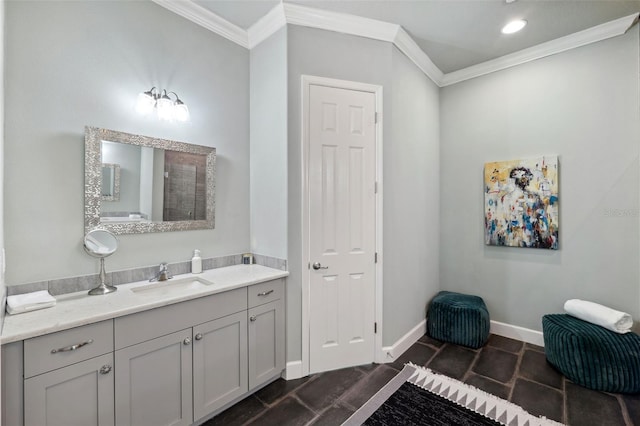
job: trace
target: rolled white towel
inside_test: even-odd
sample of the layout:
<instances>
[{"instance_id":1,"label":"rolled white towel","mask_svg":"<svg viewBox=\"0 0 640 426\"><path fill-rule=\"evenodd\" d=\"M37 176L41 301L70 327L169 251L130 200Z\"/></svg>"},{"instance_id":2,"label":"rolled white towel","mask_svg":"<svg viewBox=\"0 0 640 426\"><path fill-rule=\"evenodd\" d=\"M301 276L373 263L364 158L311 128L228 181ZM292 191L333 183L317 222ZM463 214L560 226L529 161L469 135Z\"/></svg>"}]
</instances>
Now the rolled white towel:
<instances>
[{"instance_id":1,"label":"rolled white towel","mask_svg":"<svg viewBox=\"0 0 640 426\"><path fill-rule=\"evenodd\" d=\"M633 321L630 314L612 309L608 307L592 302L576 299L566 300L564 308L568 314L588 322L598 325L615 332L622 334L630 332L633 325Z\"/></svg>"}]
</instances>

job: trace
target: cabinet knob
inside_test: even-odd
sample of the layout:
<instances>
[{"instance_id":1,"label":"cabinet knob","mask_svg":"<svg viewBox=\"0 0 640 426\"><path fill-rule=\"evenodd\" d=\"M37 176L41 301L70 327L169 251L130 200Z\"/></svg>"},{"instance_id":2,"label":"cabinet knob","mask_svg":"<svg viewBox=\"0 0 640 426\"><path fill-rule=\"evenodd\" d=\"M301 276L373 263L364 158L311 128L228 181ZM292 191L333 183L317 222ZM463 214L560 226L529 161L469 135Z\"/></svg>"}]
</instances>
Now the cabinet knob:
<instances>
[{"instance_id":1,"label":"cabinet knob","mask_svg":"<svg viewBox=\"0 0 640 426\"><path fill-rule=\"evenodd\" d=\"M190 345L192 341L190 337L188 337L184 339L183 342L184 345Z\"/></svg>"},{"instance_id":2,"label":"cabinet knob","mask_svg":"<svg viewBox=\"0 0 640 426\"><path fill-rule=\"evenodd\" d=\"M99 373L105 375L103 374L107 374L112 370L112 366L108 365L105 365L100 368Z\"/></svg>"},{"instance_id":3,"label":"cabinet knob","mask_svg":"<svg viewBox=\"0 0 640 426\"><path fill-rule=\"evenodd\" d=\"M195 336L195 340L199 340L198 341L202 339L203 337L204 336L200 333L197 333Z\"/></svg>"},{"instance_id":4,"label":"cabinet knob","mask_svg":"<svg viewBox=\"0 0 640 426\"><path fill-rule=\"evenodd\" d=\"M252 316L248 319L252 322L254 322L258 319L257 318L256 316Z\"/></svg>"}]
</instances>

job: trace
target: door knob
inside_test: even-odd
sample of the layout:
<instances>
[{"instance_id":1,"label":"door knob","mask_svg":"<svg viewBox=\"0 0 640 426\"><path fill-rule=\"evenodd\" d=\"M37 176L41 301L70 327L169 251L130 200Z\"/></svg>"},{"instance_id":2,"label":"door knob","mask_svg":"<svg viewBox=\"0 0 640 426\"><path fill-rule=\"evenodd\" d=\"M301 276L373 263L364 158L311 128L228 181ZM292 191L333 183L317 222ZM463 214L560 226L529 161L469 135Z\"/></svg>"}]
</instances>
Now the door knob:
<instances>
[{"instance_id":1,"label":"door knob","mask_svg":"<svg viewBox=\"0 0 640 426\"><path fill-rule=\"evenodd\" d=\"M317 262L314 262L312 266L314 270L327 269L329 268L326 266L321 266L321 263Z\"/></svg>"}]
</instances>

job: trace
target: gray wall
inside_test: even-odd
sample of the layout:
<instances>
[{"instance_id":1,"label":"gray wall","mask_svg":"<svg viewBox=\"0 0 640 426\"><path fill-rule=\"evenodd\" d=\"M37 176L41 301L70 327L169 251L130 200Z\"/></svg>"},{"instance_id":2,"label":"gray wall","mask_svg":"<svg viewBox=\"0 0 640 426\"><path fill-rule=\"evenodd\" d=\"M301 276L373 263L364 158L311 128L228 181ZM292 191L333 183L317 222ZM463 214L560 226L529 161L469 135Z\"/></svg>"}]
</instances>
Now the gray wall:
<instances>
[{"instance_id":1,"label":"gray wall","mask_svg":"<svg viewBox=\"0 0 640 426\"><path fill-rule=\"evenodd\" d=\"M440 168L439 89L398 49L392 48L392 89L390 95L390 108L385 110L384 126L390 122L392 126L384 141L384 251L383 262L384 270L383 345L391 345L425 319L427 302L439 291L439 252L440 218L439 214Z\"/></svg>"},{"instance_id":2,"label":"gray wall","mask_svg":"<svg viewBox=\"0 0 640 426\"><path fill-rule=\"evenodd\" d=\"M640 150L638 25L624 35L445 88L441 92L441 281L443 289L477 294L485 298L493 320L537 330L541 330L541 315L561 311L565 300L575 298L591 300L640 316L639 256L639 156ZM483 163L491 161L507 160L555 154L559 156L560 251L485 246L483 236Z\"/></svg>"},{"instance_id":3,"label":"gray wall","mask_svg":"<svg viewBox=\"0 0 640 426\"><path fill-rule=\"evenodd\" d=\"M7 251L7 283L14 284L96 273L98 262L82 251L84 191L84 126L89 125L217 147L216 230L211 230L120 236L120 248L107 262L107 269L112 270L189 260L194 248L199 248L205 258L249 250L249 51L202 28L149 1L119 2L10 1L6 3L6 103L12 107L6 111L5 155L5 236ZM138 93L155 86L177 92L190 108L192 119L188 124L170 124L136 114L133 108Z\"/></svg>"},{"instance_id":4,"label":"gray wall","mask_svg":"<svg viewBox=\"0 0 640 426\"><path fill-rule=\"evenodd\" d=\"M5 313L4 307L6 294L5 275L5 260L3 255L5 250L4 227L4 189L4 156L4 83L0 85L0 251L0 330L2 329ZM0 7L0 81L4 82L4 44L5 8L3 3ZM1 401L0 403L0 416L2 412ZM0 380L1 378L1 370L0 372Z\"/></svg>"},{"instance_id":5,"label":"gray wall","mask_svg":"<svg viewBox=\"0 0 640 426\"><path fill-rule=\"evenodd\" d=\"M438 262L437 254L438 150L438 89L389 43L315 29L289 25L288 30L288 79L289 143L288 148L289 170L288 255L290 273L287 289L288 306L287 315L288 361L301 359L301 287L302 275L301 194L301 75L310 75L382 85L384 102L383 168L384 178L384 312L383 345L391 345L423 319L427 302L437 290Z\"/></svg>"},{"instance_id":6,"label":"gray wall","mask_svg":"<svg viewBox=\"0 0 640 426\"><path fill-rule=\"evenodd\" d=\"M251 252L283 259L287 259L287 31L285 27L251 50L250 55L250 140L250 177L251 211L250 215L251 229Z\"/></svg>"}]
</instances>

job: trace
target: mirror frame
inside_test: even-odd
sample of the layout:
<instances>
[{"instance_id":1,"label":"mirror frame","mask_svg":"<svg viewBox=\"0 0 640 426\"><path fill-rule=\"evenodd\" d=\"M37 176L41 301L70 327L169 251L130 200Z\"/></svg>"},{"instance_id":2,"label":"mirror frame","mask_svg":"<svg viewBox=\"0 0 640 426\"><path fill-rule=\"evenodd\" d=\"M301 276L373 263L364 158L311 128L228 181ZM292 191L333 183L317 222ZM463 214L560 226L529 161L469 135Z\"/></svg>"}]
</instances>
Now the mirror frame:
<instances>
[{"instance_id":1,"label":"mirror frame","mask_svg":"<svg viewBox=\"0 0 640 426\"><path fill-rule=\"evenodd\" d=\"M124 234L139 234L144 233L211 229L215 229L215 192L216 148L128 133L102 128L85 126L85 215L84 220L85 234L96 228L106 229L117 235ZM147 222L124 222L110 223L100 222L101 202L101 178L102 174L101 145L102 140L196 154L206 155L206 220Z\"/></svg>"}]
</instances>

